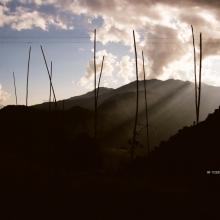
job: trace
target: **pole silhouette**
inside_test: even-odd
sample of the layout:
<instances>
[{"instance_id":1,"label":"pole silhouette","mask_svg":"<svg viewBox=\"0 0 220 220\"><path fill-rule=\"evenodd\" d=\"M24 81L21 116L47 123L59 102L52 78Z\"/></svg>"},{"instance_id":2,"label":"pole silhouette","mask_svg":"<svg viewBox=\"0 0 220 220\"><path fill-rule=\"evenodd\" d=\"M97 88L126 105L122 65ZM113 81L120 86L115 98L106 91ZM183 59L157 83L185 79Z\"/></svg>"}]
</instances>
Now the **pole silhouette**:
<instances>
[{"instance_id":1,"label":"pole silhouette","mask_svg":"<svg viewBox=\"0 0 220 220\"><path fill-rule=\"evenodd\" d=\"M30 64L31 50L31 46L29 47L28 60L27 75L26 90L26 106L28 106L28 92L29 82L29 78Z\"/></svg>"},{"instance_id":2,"label":"pole silhouette","mask_svg":"<svg viewBox=\"0 0 220 220\"><path fill-rule=\"evenodd\" d=\"M147 154L149 154L150 150L150 144L149 129L149 124L148 109L147 91L146 78L145 67L144 54L142 50L142 55L143 67L144 83L144 87L145 103L145 107L146 123L146 128L147 138L146 142L147 148Z\"/></svg>"},{"instance_id":3,"label":"pole silhouette","mask_svg":"<svg viewBox=\"0 0 220 220\"><path fill-rule=\"evenodd\" d=\"M49 111L51 111L51 97L52 89L51 84L50 82L50 86L49 97ZM51 60L50 72L51 80L52 82L53 68L53 64Z\"/></svg>"},{"instance_id":4,"label":"pole silhouette","mask_svg":"<svg viewBox=\"0 0 220 220\"><path fill-rule=\"evenodd\" d=\"M15 95L16 105L18 105L17 95L16 82L15 75L13 71L13 75L14 89Z\"/></svg>"},{"instance_id":5,"label":"pole silhouette","mask_svg":"<svg viewBox=\"0 0 220 220\"><path fill-rule=\"evenodd\" d=\"M134 157L136 142L137 130L138 114L139 98L139 87L138 80L139 82L138 77L138 71L137 54L136 44L135 33L133 29L134 50L135 54L136 68L136 105L135 120L133 132L133 137L131 149L131 158L133 161Z\"/></svg>"},{"instance_id":6,"label":"pole silhouette","mask_svg":"<svg viewBox=\"0 0 220 220\"><path fill-rule=\"evenodd\" d=\"M193 47L194 57L194 78L195 82L194 80L195 86L195 100L196 116L196 120L198 124L198 96L197 92L198 88L197 83L197 76L196 61L196 54L195 43L194 30L192 25L191 24L192 36Z\"/></svg>"},{"instance_id":7,"label":"pole silhouette","mask_svg":"<svg viewBox=\"0 0 220 220\"><path fill-rule=\"evenodd\" d=\"M94 31L94 136L95 142L97 139L97 135L98 119L98 99L100 87L101 79L103 71L103 67L105 58L105 56L103 56L101 67L101 68L98 81L98 86L97 83L97 78L96 55L96 28Z\"/></svg>"},{"instance_id":8,"label":"pole silhouette","mask_svg":"<svg viewBox=\"0 0 220 220\"><path fill-rule=\"evenodd\" d=\"M197 123L199 123L200 115L200 111L201 95L201 83L202 67L202 33L200 33L200 59L199 74L199 83L198 98L198 112L197 119Z\"/></svg>"},{"instance_id":9,"label":"pole silhouette","mask_svg":"<svg viewBox=\"0 0 220 220\"><path fill-rule=\"evenodd\" d=\"M99 92L101 79L102 75L104 62L105 58L105 56L103 56L101 67L99 78L97 92L97 105L98 107L98 102Z\"/></svg>"},{"instance_id":10,"label":"pole silhouette","mask_svg":"<svg viewBox=\"0 0 220 220\"><path fill-rule=\"evenodd\" d=\"M95 113L94 118L94 137L96 141L97 135L97 86L96 77L97 73L96 68L96 28L94 31L94 115Z\"/></svg>"},{"instance_id":11,"label":"pole silhouette","mask_svg":"<svg viewBox=\"0 0 220 220\"><path fill-rule=\"evenodd\" d=\"M43 48L41 45L41 50L44 60L47 71L49 77L50 83L52 90L54 98L55 103L55 107L57 107L56 95L55 94L54 88L52 83L52 79L50 73L47 63Z\"/></svg>"}]
</instances>

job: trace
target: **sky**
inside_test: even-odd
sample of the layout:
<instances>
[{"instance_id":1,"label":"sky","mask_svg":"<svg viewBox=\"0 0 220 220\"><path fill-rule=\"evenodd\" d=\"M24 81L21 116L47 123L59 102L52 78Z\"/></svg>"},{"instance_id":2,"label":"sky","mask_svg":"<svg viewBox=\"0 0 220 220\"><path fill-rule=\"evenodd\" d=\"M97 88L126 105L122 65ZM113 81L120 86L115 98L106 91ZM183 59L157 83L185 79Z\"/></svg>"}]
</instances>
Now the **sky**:
<instances>
[{"instance_id":1,"label":"sky","mask_svg":"<svg viewBox=\"0 0 220 220\"><path fill-rule=\"evenodd\" d=\"M216 0L186 0L182 1L170 0L114 0L110 1L98 0L0 0L0 105L15 104L13 81L13 70L15 73L19 105L25 103L26 80L29 45L32 47L29 82L29 105L48 101L49 95L49 80L41 52L40 45L44 48L48 64L53 61L53 83L57 99L63 99L82 94L93 89L93 47L94 29L97 29L97 70L99 74L103 55L105 59L101 86L116 88L135 80L135 68L133 38L132 31L135 30L137 45L140 80L143 76L142 71L141 51L144 50L146 74L148 79L154 78L165 80L170 78L193 81L194 77L193 66L193 53L191 27L193 25L195 34L197 61L199 56L199 35L201 31L203 38L203 64L202 81L213 86L220 86L220 33L220 2Z\"/></svg>"}]
</instances>

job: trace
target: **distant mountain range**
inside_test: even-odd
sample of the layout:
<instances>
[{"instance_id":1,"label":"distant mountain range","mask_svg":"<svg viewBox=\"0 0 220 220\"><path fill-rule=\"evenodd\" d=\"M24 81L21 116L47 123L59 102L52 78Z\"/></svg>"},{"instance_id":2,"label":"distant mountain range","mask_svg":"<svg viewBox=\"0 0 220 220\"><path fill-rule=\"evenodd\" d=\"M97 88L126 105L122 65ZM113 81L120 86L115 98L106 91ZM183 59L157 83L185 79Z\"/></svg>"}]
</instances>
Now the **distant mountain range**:
<instances>
[{"instance_id":1,"label":"distant mountain range","mask_svg":"<svg viewBox=\"0 0 220 220\"><path fill-rule=\"evenodd\" d=\"M194 88L194 84L190 82L186 82L171 79L164 81L153 79L147 81L147 92L149 108L150 132L150 141L152 147L158 145L161 141L166 140L184 126L192 125L195 120ZM129 146L128 142L132 135L134 122L136 95L136 81L116 89L100 88L99 107L99 136L103 143L106 147L121 148L126 148ZM201 107L200 120L204 120L208 114L214 111L220 105L220 88L203 84L202 85L202 90ZM92 91L86 94L61 101L58 102L58 108L62 110L63 102L65 110L67 110L77 106L93 111L94 107L94 92ZM145 123L144 89L143 85L143 81L139 81L140 99L138 129L140 130L139 135L139 140L144 146L146 141L145 135L146 131L144 127ZM34 106L35 108L47 110L49 106L47 102L39 105Z\"/></svg>"}]
</instances>

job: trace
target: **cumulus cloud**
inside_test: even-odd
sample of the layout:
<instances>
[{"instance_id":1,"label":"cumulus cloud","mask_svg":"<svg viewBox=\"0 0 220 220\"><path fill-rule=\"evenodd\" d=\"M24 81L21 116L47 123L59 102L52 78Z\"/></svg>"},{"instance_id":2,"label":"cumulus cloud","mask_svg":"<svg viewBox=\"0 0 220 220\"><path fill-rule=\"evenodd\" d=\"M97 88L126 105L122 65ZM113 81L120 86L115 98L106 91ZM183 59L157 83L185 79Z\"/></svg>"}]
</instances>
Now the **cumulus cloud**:
<instances>
[{"instance_id":1,"label":"cumulus cloud","mask_svg":"<svg viewBox=\"0 0 220 220\"><path fill-rule=\"evenodd\" d=\"M11 11L10 6L7 5L11 1L6 1L1 4L0 5L0 27L9 26L13 29L14 29L18 31L31 29L35 27L39 28L46 31L50 25L62 29L73 29L73 27L65 18L64 20L62 16L53 14L49 14L36 9L35 8L25 7L25 5L19 5L16 9L15 11Z\"/></svg>"},{"instance_id":2,"label":"cumulus cloud","mask_svg":"<svg viewBox=\"0 0 220 220\"><path fill-rule=\"evenodd\" d=\"M101 82L101 86L112 88L116 88L120 86L128 83L135 80L136 79L135 70L135 62L134 58L129 57L131 56L126 55L119 57L118 57L111 53L109 53L104 50L97 52L97 75L98 73L97 79L98 79L101 67L102 56L105 55L105 60L103 69L103 73ZM94 67L93 60L90 60L90 61L87 67L86 72L80 79L78 82L73 82L75 91L79 90L81 91L80 95L83 92L94 89ZM139 58L138 60L138 64L139 74L140 79L143 79L142 62ZM148 78L149 75L148 72L148 68L146 68L146 72Z\"/></svg>"},{"instance_id":3,"label":"cumulus cloud","mask_svg":"<svg viewBox=\"0 0 220 220\"><path fill-rule=\"evenodd\" d=\"M219 1L187 0L183 1L165 0L152 1L148 0L139 0L135 1L129 0L121 0L108 2L99 0L95 0L91 1L87 0L76 1L66 0L65 1L53 0L53 3L59 8L70 11L75 14L82 14L95 19L98 17L102 18L103 24L97 27L98 36L97 40L105 44L112 42L120 42L133 48L132 30L136 29L136 37L139 51L143 49L146 56L149 60L148 64L151 68L151 77L155 77L163 74L174 61L183 61L186 53L192 54L192 45L190 24L194 24L197 43L199 32L203 32L204 40L204 58L208 56L219 54L220 50L220 45L218 40L212 38L220 38L219 26L220 10L220 5ZM184 63L179 63L179 73L188 64Z\"/></svg>"},{"instance_id":4,"label":"cumulus cloud","mask_svg":"<svg viewBox=\"0 0 220 220\"><path fill-rule=\"evenodd\" d=\"M9 93L5 91L2 89L2 85L0 83L0 104L1 106L4 102L5 101L9 98Z\"/></svg>"},{"instance_id":5,"label":"cumulus cloud","mask_svg":"<svg viewBox=\"0 0 220 220\"><path fill-rule=\"evenodd\" d=\"M103 56L105 56L105 59L103 67L103 74L102 85L104 86L108 86L107 83L110 78L113 78L113 74L114 68L116 65L116 61L117 57L111 53L109 53L105 50L100 50L102 51L98 51L96 55L97 55L96 60L97 66L97 81L101 70L101 65ZM77 85L87 90L89 89L93 89L94 87L94 60L90 60L85 73L80 79Z\"/></svg>"},{"instance_id":6,"label":"cumulus cloud","mask_svg":"<svg viewBox=\"0 0 220 220\"><path fill-rule=\"evenodd\" d=\"M0 6L0 26L8 25L15 29L20 30L36 27L47 30L50 25L54 25L62 29L68 29L73 28L74 24L71 24L67 19L63 19L63 15L66 13L73 15L82 15L88 18L88 26L97 27L97 40L105 45L110 42L121 43L128 46L133 49L132 29L136 30L136 37L139 54L143 48L151 77L166 76L172 76L179 77L192 62L192 44L190 24L195 26L196 41L198 42L199 32L203 32L204 44L204 59L211 58L215 55L220 55L220 46L218 38L220 38L220 1L216 0L209 1L203 0L186 0L182 1L170 0L159 0L155 1L149 0L114 0L110 1L96 0L17 0L17 7L15 11L10 11L10 3L15 0L4 0ZM131 78L131 68L132 59L128 57L124 57L119 61L112 55L108 53L109 61L106 61L106 68L109 75L113 75L117 69L119 72L115 79L120 76L124 77L128 80L126 73ZM85 74L80 81L84 86L88 81L90 79L93 66L93 62L90 62ZM45 5L53 7L55 12L51 14L46 13L43 9ZM98 18L102 20L101 24L91 23ZM130 69L123 73L122 66L127 69L126 64ZM93 40L93 35L91 34L91 40ZM181 78L184 79L187 73Z\"/></svg>"},{"instance_id":7,"label":"cumulus cloud","mask_svg":"<svg viewBox=\"0 0 220 220\"><path fill-rule=\"evenodd\" d=\"M135 63L134 59L132 59L128 56L126 55L122 57L118 64L118 66L119 70L117 74L118 75L117 77L121 79L119 80L123 82L123 84L124 84L128 83L134 80L135 78L134 71L135 73Z\"/></svg>"}]
</instances>

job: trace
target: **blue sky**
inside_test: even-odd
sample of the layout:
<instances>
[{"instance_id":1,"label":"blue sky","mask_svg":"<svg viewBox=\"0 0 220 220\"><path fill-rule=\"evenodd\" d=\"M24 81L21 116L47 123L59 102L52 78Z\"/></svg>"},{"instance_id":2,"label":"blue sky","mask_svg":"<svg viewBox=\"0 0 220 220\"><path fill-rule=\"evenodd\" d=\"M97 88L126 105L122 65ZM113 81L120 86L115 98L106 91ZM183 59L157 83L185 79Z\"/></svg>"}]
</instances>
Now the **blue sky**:
<instances>
[{"instance_id":1,"label":"blue sky","mask_svg":"<svg viewBox=\"0 0 220 220\"><path fill-rule=\"evenodd\" d=\"M190 24L194 25L196 36L197 46L199 33L203 32L204 40L204 65L203 82L220 87L220 78L218 73L220 60L219 33L219 21L220 13L218 0L209 4L205 1L193 1L187 0L179 4L172 0L158 1L139 0L135 2L130 0L106 1L92 0L44 0L0 0L0 104L15 104L12 73L14 70L16 78L19 104L25 104L25 93L28 51L30 44L32 48L30 71L29 103L34 104L47 101L49 94L49 80L40 49L40 44L44 47L48 63L52 60L54 72L53 82L58 100L81 94L93 89L93 67L92 63L93 53L93 30L97 28L97 39L98 49L97 53L98 71L100 67L102 56L106 57L104 66L102 86L115 88L134 80L135 75L134 68L134 61L132 32L133 28L136 33L138 52L139 72L141 77L141 49L145 54L148 78L166 79L171 78L193 81L193 72L191 35Z\"/></svg>"}]
</instances>

